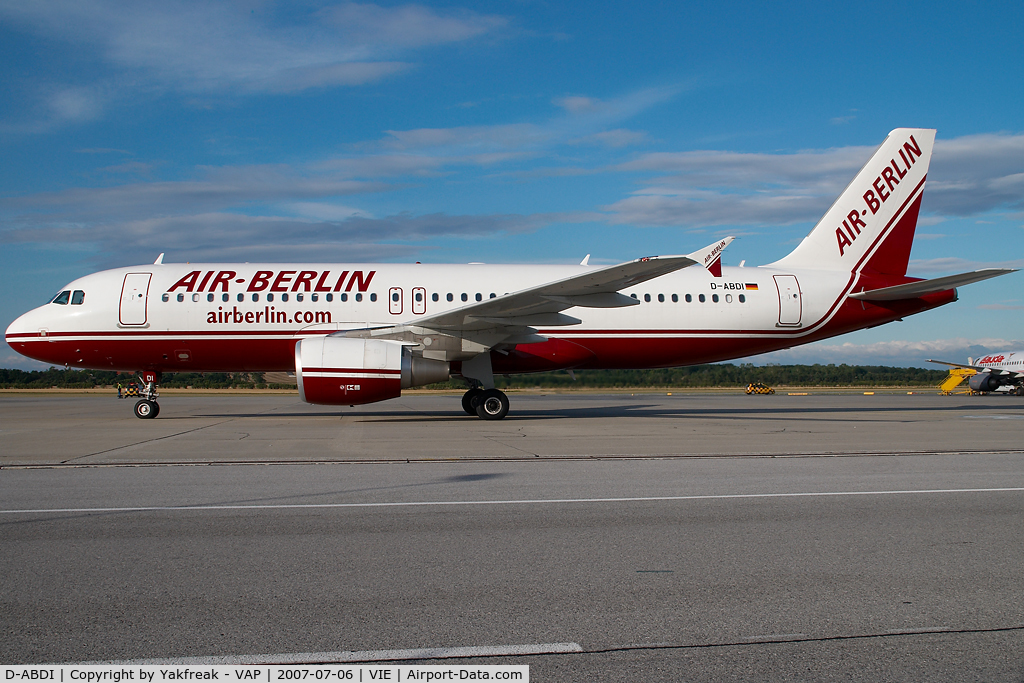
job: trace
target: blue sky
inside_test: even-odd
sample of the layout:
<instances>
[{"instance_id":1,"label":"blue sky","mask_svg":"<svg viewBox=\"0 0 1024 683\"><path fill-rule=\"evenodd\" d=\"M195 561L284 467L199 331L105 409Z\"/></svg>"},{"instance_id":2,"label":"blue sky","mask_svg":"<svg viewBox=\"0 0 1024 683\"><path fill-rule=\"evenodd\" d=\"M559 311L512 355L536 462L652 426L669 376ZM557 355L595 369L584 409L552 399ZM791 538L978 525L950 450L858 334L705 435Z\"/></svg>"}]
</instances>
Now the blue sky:
<instances>
[{"instance_id":1,"label":"blue sky","mask_svg":"<svg viewBox=\"0 0 1024 683\"><path fill-rule=\"evenodd\" d=\"M909 274L930 277L990 266L1024 267L1024 40L1024 7L1019 2L963 3L586 3L514 2L436 3L110 2L102 0L0 1L0 285L0 322L3 326L74 278L102 268L151 262L162 251L168 261L579 262L612 263L650 254L686 253L728 233L741 236L726 252L726 265L767 263L784 255L805 235L890 130L902 126L939 129ZM959 358L979 349L1024 348L1024 275L1015 274L960 289L960 302L895 324L753 359L757 362L834 362L922 365L925 357ZM0 366L34 368L9 348L0 353Z\"/></svg>"}]
</instances>

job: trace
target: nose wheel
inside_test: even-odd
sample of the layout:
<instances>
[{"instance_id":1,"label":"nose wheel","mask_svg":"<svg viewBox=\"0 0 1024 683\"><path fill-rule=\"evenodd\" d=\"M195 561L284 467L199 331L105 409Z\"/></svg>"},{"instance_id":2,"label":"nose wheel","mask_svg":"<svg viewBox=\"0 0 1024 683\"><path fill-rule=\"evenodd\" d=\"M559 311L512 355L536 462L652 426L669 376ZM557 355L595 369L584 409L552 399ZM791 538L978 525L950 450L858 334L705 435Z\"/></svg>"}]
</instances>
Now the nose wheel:
<instances>
[{"instance_id":1,"label":"nose wheel","mask_svg":"<svg viewBox=\"0 0 1024 683\"><path fill-rule=\"evenodd\" d=\"M151 419L156 417L159 413L159 404L155 401L146 399L142 399L135 404L134 411L137 418L144 419Z\"/></svg>"}]
</instances>

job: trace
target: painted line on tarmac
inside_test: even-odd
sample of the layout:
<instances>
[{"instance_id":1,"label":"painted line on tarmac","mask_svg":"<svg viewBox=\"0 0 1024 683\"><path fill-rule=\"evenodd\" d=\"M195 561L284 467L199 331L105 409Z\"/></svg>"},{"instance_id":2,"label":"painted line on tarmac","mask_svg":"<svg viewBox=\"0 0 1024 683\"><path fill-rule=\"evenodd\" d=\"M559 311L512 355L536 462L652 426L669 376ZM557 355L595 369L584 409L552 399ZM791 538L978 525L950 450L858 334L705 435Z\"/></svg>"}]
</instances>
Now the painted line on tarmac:
<instances>
[{"instance_id":1,"label":"painted line on tarmac","mask_svg":"<svg viewBox=\"0 0 1024 683\"><path fill-rule=\"evenodd\" d=\"M498 506L555 504L653 502L720 500L869 496L947 494L1024 492L1024 487L1004 487L1000 488L980 488L867 491L808 492L695 495L681 496L621 497L560 499L486 500L386 502L298 504L141 506L77 508L19 509L0 510L0 514L108 513L184 511L282 510L369 508L480 506L487 505Z\"/></svg>"},{"instance_id":2,"label":"painted line on tarmac","mask_svg":"<svg viewBox=\"0 0 1024 683\"><path fill-rule=\"evenodd\" d=\"M512 645L455 647L384 650L239 655L122 660L78 662L79 665L109 665L122 666L145 665L169 665L173 666L196 665L308 664L373 662L511 656L583 653L583 649L577 642Z\"/></svg>"}]
</instances>

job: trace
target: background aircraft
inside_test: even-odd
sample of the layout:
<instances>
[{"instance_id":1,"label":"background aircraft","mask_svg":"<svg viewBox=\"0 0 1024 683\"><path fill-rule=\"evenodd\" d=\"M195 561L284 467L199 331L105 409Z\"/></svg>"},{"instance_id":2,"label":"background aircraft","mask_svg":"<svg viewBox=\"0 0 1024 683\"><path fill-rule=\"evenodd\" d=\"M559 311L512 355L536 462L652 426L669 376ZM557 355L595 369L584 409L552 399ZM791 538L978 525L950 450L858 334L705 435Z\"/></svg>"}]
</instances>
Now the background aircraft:
<instances>
[{"instance_id":1,"label":"background aircraft","mask_svg":"<svg viewBox=\"0 0 1024 683\"><path fill-rule=\"evenodd\" d=\"M959 368L973 369L978 373L968 378L968 386L974 391L987 392L996 391L1003 387L1012 387L1012 393L1024 397L1024 352L999 352L986 355L977 359L969 358L966 364L931 359L927 361Z\"/></svg>"}]
</instances>

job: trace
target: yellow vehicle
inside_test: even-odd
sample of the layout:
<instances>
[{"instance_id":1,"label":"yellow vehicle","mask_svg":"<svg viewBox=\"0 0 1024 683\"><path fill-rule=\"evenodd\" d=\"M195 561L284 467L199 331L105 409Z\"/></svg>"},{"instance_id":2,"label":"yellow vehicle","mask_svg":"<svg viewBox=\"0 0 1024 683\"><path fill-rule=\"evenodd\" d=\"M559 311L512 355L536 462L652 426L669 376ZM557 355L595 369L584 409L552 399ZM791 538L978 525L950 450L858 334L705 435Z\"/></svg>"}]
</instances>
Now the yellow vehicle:
<instances>
[{"instance_id":1,"label":"yellow vehicle","mask_svg":"<svg viewBox=\"0 0 1024 683\"><path fill-rule=\"evenodd\" d=\"M760 382L754 382L747 385L746 394L774 394L776 390Z\"/></svg>"}]
</instances>

